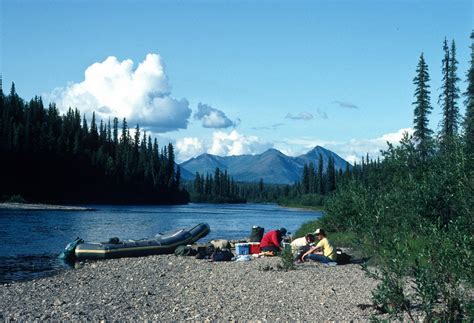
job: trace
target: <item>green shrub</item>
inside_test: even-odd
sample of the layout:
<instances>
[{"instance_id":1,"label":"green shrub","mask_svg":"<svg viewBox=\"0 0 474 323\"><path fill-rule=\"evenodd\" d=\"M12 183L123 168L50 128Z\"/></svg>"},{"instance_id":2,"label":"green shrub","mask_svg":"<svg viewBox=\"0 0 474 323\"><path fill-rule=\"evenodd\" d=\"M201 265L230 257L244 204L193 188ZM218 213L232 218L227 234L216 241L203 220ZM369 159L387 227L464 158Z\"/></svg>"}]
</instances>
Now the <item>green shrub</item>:
<instances>
[{"instance_id":1,"label":"green shrub","mask_svg":"<svg viewBox=\"0 0 474 323\"><path fill-rule=\"evenodd\" d=\"M276 267L280 270L284 270L286 271L295 269L294 258L291 248L285 248L280 255L281 261L281 263Z\"/></svg>"},{"instance_id":2,"label":"green shrub","mask_svg":"<svg viewBox=\"0 0 474 323\"><path fill-rule=\"evenodd\" d=\"M426 320L457 321L472 318L473 302L467 291L473 288L474 268L472 258L474 224L472 220L474 205L473 191L474 185L473 173L466 172L466 161L460 144L454 141L451 146L422 161L418 157L410 138L405 137L397 148L392 146L384 154L384 160L378 165L366 165L362 173L356 175L344 185L340 185L324 206L326 213L322 218L304 225L301 230L308 232L322 226L328 231L330 240L336 239L339 232L347 237L348 231L359 250L363 250L376 266L375 270L371 269L368 274L380 281L373 294L373 304L394 318L400 318L403 312L410 314L415 306L424 312ZM406 292L413 287L414 295Z\"/></svg>"}]
</instances>

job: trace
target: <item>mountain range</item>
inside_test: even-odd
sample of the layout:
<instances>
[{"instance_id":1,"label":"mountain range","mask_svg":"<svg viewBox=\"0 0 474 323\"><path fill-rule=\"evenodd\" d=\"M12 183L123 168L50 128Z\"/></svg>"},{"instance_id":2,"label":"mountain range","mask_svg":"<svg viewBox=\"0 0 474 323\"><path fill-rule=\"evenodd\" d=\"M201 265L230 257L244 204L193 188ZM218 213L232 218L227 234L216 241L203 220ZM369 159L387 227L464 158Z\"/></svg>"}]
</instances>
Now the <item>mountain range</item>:
<instances>
[{"instance_id":1,"label":"mountain range","mask_svg":"<svg viewBox=\"0 0 474 323\"><path fill-rule=\"evenodd\" d=\"M317 146L305 154L295 157L287 156L281 152L275 149L270 149L260 154L252 155L229 156L223 157L206 153L200 155L180 164L183 179L193 179L196 172L203 174L214 174L216 167L223 171L226 170L237 182L257 182L262 178L264 183L285 184L291 184L301 179L305 163L306 164L312 163L317 170L320 154L322 157L324 170L326 170L330 155L334 158L336 171L340 169L345 170L348 162L333 152L322 147Z\"/></svg>"}]
</instances>

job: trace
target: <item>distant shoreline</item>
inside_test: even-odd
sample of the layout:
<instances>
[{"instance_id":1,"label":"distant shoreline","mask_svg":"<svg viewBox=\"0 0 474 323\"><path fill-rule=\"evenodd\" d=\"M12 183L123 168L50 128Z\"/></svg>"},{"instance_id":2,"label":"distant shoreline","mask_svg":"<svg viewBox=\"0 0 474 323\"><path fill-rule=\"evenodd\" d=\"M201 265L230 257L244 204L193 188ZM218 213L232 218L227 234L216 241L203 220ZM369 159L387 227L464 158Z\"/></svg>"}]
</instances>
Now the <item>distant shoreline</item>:
<instances>
[{"instance_id":1,"label":"distant shoreline","mask_svg":"<svg viewBox=\"0 0 474 323\"><path fill-rule=\"evenodd\" d=\"M20 203L8 202L0 203L0 209L23 210L54 211L94 211L94 208L87 207L73 206L63 205L41 204Z\"/></svg>"}]
</instances>

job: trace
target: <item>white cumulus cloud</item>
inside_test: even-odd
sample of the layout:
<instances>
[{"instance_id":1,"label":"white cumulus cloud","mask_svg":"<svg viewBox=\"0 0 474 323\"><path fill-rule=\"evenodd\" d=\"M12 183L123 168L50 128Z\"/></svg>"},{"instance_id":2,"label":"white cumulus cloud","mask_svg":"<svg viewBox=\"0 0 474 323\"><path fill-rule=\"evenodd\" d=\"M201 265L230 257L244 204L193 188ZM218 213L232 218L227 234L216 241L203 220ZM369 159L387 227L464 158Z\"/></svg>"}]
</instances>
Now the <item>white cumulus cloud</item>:
<instances>
[{"instance_id":1,"label":"white cumulus cloud","mask_svg":"<svg viewBox=\"0 0 474 323\"><path fill-rule=\"evenodd\" d=\"M217 131L213 133L212 141L212 145L208 150L209 153L222 156L227 156L247 154L253 154L260 153L272 147L271 143L263 142L256 136L248 136L238 133L235 129L229 133L222 131Z\"/></svg>"},{"instance_id":2,"label":"white cumulus cloud","mask_svg":"<svg viewBox=\"0 0 474 323\"><path fill-rule=\"evenodd\" d=\"M389 142L396 145L402 138L404 133L413 134L413 128L404 128L394 132L381 135L380 137L368 139L352 139L348 141L341 142L335 141L327 141L310 138L298 138L286 140L281 142L276 145L276 148L283 152L293 156L303 154L318 145L333 151L346 160L351 163L358 162L368 153L370 158L375 159L380 156L380 151L388 149L387 142Z\"/></svg>"},{"instance_id":3,"label":"white cumulus cloud","mask_svg":"<svg viewBox=\"0 0 474 323\"><path fill-rule=\"evenodd\" d=\"M62 88L57 88L48 96L51 101L55 101L60 109L64 111L70 107L77 108L83 113L90 116L94 110L100 119L110 117L127 118L130 124L138 123L143 127L148 128L156 132L165 132L186 128L191 112L188 101L184 98L178 100L171 96L171 88L164 70L162 59L156 54L148 54L143 62L139 63L135 70L133 60L127 59L121 62L115 56L110 56L102 62L94 63L86 69L84 81L78 83L74 83Z\"/></svg>"},{"instance_id":4,"label":"white cumulus cloud","mask_svg":"<svg viewBox=\"0 0 474 323\"><path fill-rule=\"evenodd\" d=\"M176 153L178 162L182 162L206 152L210 154L222 156L228 156L248 154L256 154L261 153L273 147L271 143L266 142L255 136L249 136L239 133L235 130L230 132L220 131L216 131L212 134L212 138L206 139L202 139L195 137L186 137L176 141Z\"/></svg>"},{"instance_id":5,"label":"white cumulus cloud","mask_svg":"<svg viewBox=\"0 0 474 323\"><path fill-rule=\"evenodd\" d=\"M194 113L194 118L202 121L202 126L205 128L224 128L233 127L237 126L240 120L233 121L228 118L223 111L214 108L206 104L198 103L198 111Z\"/></svg>"},{"instance_id":6,"label":"white cumulus cloud","mask_svg":"<svg viewBox=\"0 0 474 323\"><path fill-rule=\"evenodd\" d=\"M186 137L176 141L176 148L177 158L178 162L183 162L193 157L195 157L205 152L204 144L199 138L191 137Z\"/></svg>"}]
</instances>

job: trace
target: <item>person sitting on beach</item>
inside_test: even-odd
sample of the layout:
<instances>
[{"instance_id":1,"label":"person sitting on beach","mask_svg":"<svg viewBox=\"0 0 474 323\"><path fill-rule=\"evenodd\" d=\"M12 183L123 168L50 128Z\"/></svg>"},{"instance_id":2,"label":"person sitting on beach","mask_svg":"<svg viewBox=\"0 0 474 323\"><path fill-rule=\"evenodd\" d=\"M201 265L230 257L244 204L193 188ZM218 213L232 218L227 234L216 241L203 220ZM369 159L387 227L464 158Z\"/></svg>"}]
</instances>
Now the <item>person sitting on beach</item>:
<instances>
[{"instance_id":1,"label":"person sitting on beach","mask_svg":"<svg viewBox=\"0 0 474 323\"><path fill-rule=\"evenodd\" d=\"M309 250L311 244L315 242L315 238L314 234L309 233L302 237L298 238L292 241L291 243L291 247L293 255L296 255L295 260L300 259L301 257L305 252Z\"/></svg>"},{"instance_id":2,"label":"person sitting on beach","mask_svg":"<svg viewBox=\"0 0 474 323\"><path fill-rule=\"evenodd\" d=\"M283 249L281 242L287 231L285 228L281 228L278 230L274 230L270 231L264 235L260 243L261 250L264 252L270 251L276 254L282 251Z\"/></svg>"},{"instance_id":3,"label":"person sitting on beach","mask_svg":"<svg viewBox=\"0 0 474 323\"><path fill-rule=\"evenodd\" d=\"M293 240L291 243L292 252L294 253L304 251L302 250L306 251L310 248L307 247L316 240L314 234L309 233L302 237Z\"/></svg>"},{"instance_id":4,"label":"person sitting on beach","mask_svg":"<svg viewBox=\"0 0 474 323\"><path fill-rule=\"evenodd\" d=\"M301 260L304 261L308 259L325 263L335 262L337 256L335 248L332 245L327 238L324 229L318 229L314 232L319 241L315 247L311 247L307 252L302 255Z\"/></svg>"}]
</instances>

